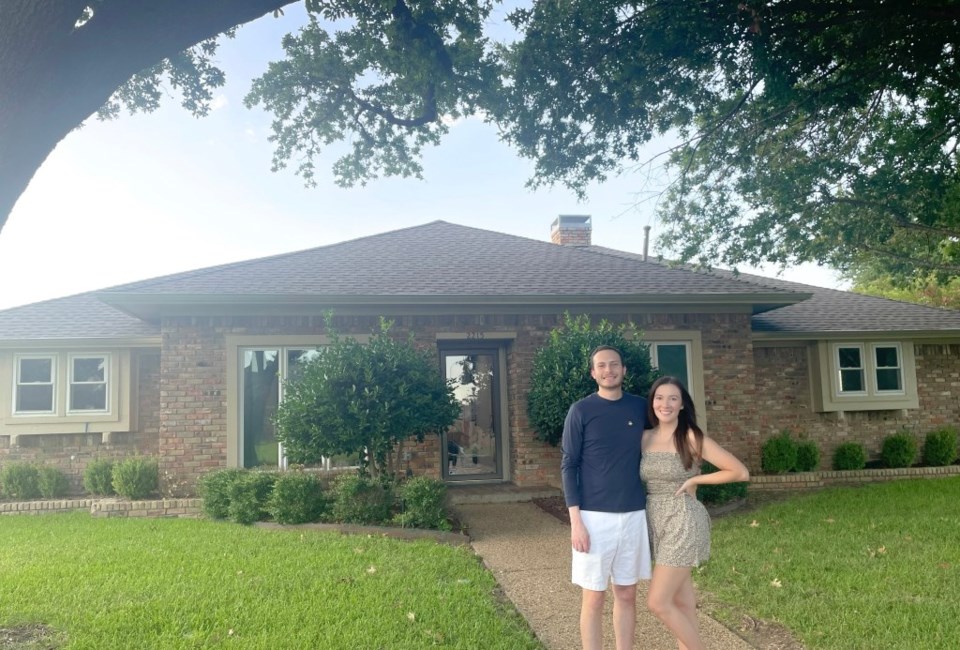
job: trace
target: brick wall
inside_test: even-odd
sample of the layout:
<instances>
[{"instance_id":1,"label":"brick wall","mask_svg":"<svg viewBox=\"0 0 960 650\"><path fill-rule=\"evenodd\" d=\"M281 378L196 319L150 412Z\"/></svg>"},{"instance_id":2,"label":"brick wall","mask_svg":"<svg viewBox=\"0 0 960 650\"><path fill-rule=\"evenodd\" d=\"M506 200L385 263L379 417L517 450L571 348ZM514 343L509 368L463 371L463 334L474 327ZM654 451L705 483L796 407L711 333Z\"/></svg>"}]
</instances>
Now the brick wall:
<instances>
[{"instance_id":1,"label":"brick wall","mask_svg":"<svg viewBox=\"0 0 960 650\"><path fill-rule=\"evenodd\" d=\"M294 317L167 318L162 325L161 402L160 426L161 472L171 482L194 486L196 479L210 469L225 466L227 438L238 434L227 430L226 335L323 335L323 318L315 316ZM645 330L701 330L704 352L704 385L708 399L709 433L751 465L758 460L759 431L755 406L756 386L748 380L754 373L748 314L649 314L638 311L593 315L595 323L604 318L615 323L632 321ZM560 449L537 440L527 419L526 400L533 357L551 329L560 324L562 315L554 313L526 315L478 315L396 316L392 332L401 337L412 331L418 344L435 350L438 333L473 331L494 332L514 332L515 338L501 341L506 349L507 419L511 480L518 485L560 485ZM412 457L403 466L415 473L439 477L440 446L438 437L429 437L423 443L410 442L405 448ZM343 334L369 334L378 327L376 317L338 317L333 325Z\"/></svg>"},{"instance_id":2,"label":"brick wall","mask_svg":"<svg viewBox=\"0 0 960 650\"><path fill-rule=\"evenodd\" d=\"M83 472L90 461L97 458L121 459L133 455L157 455L158 448L159 409L160 405L159 378L160 354L152 352L135 353L137 376L133 379L139 386L136 403L137 420L135 431L113 433L108 442L104 443L100 433L23 435L19 437L19 444L11 446L9 436L0 436L0 466L8 462L28 462L58 467L69 479L72 493L79 494L83 492L82 482Z\"/></svg>"},{"instance_id":3,"label":"brick wall","mask_svg":"<svg viewBox=\"0 0 960 650\"><path fill-rule=\"evenodd\" d=\"M784 430L789 431L795 438L814 440L819 445L821 453L821 469L830 469L835 448L845 442L858 442L864 445L869 457L878 457L884 438L906 428L915 434L920 445L926 432L947 425L957 425L960 421L960 345L918 344L914 346L920 409L816 413L812 409L810 371L806 345L799 344L792 347L760 347L755 349L757 404L759 415L760 438L755 452L759 455L759 444ZM759 468L759 459L753 467Z\"/></svg>"}]
</instances>

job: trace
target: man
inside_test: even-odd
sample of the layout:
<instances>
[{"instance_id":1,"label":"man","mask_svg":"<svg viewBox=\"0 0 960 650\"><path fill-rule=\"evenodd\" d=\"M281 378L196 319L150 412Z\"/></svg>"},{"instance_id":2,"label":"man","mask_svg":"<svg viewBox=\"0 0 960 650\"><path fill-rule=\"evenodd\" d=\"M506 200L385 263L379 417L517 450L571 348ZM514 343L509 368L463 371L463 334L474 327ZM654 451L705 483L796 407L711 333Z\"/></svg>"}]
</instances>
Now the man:
<instances>
[{"instance_id":1,"label":"man","mask_svg":"<svg viewBox=\"0 0 960 650\"><path fill-rule=\"evenodd\" d=\"M632 650L636 623L636 590L639 579L650 579L651 565L645 510L646 495L639 476L640 440L647 423L647 399L623 392L623 382L626 371L619 350L609 346L599 346L590 354L590 372L598 387L597 392L573 404L566 417L562 441L562 482L571 522L572 564L572 581L582 588L580 629L583 650L600 650L602 643L602 614L607 586L612 580L614 596L613 618L617 650Z\"/></svg>"}]
</instances>

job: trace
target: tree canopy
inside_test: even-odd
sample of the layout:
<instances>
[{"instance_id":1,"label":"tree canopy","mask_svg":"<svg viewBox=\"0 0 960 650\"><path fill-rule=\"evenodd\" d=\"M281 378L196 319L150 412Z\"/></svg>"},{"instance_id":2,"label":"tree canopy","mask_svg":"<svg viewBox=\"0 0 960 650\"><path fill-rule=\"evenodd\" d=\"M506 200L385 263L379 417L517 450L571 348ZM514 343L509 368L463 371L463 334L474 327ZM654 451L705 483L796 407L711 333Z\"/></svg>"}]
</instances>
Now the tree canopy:
<instances>
[{"instance_id":1,"label":"tree canopy","mask_svg":"<svg viewBox=\"0 0 960 650\"><path fill-rule=\"evenodd\" d=\"M578 191L626 166L648 164L643 147L660 134L677 135L680 143L662 158L674 180L657 205L665 229L660 248L686 260L725 265L816 262L849 272L865 261L880 260L892 276L905 282L919 274L950 278L960 270L958 152L960 93L957 47L960 36L960 0L778 0L730 1L531 0L509 11L516 39L490 39L492 0L304 0L312 20L298 33L284 38L285 60L270 64L246 99L274 113L275 169L292 162L309 183L319 151L335 142L349 142L350 152L336 162L333 172L342 184L362 183L381 174L419 175L422 147L440 142L452 119L473 114L496 124L505 140L537 164L532 184L562 183ZM32 174L59 140L96 110L115 115L119 108L151 109L161 79L181 90L186 107L200 114L223 75L211 63L215 35L291 3L283 0L172 0L161 3L138 0L0 0L0 219L4 219Z\"/></svg>"}]
</instances>

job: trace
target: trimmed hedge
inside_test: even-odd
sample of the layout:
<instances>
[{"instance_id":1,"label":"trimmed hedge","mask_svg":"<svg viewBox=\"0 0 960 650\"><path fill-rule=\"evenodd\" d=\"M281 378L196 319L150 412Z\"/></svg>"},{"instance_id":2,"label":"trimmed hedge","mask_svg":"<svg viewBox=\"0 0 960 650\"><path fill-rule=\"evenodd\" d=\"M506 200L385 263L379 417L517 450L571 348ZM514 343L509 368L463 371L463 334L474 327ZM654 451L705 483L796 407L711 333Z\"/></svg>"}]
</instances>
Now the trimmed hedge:
<instances>
[{"instance_id":1,"label":"trimmed hedge","mask_svg":"<svg viewBox=\"0 0 960 650\"><path fill-rule=\"evenodd\" d=\"M883 441L881 451L881 459L885 467L892 468L898 468L909 467L913 465L917 457L918 450L916 441L912 434L906 431L902 431L887 437Z\"/></svg>"},{"instance_id":2,"label":"trimmed hedge","mask_svg":"<svg viewBox=\"0 0 960 650\"><path fill-rule=\"evenodd\" d=\"M834 453L833 462L833 469L842 471L845 470L859 470L864 468L866 464L866 454L863 445L855 442L848 442L838 446Z\"/></svg>"},{"instance_id":3,"label":"trimmed hedge","mask_svg":"<svg viewBox=\"0 0 960 650\"><path fill-rule=\"evenodd\" d=\"M958 458L958 431L951 426L929 432L926 436L922 451L923 464L929 466L944 466L952 464Z\"/></svg>"},{"instance_id":4,"label":"trimmed hedge","mask_svg":"<svg viewBox=\"0 0 960 650\"><path fill-rule=\"evenodd\" d=\"M790 436L789 432L783 432L779 435L769 439L762 445L761 467L764 472L774 474L786 473L793 470L797 462L797 445Z\"/></svg>"}]
</instances>

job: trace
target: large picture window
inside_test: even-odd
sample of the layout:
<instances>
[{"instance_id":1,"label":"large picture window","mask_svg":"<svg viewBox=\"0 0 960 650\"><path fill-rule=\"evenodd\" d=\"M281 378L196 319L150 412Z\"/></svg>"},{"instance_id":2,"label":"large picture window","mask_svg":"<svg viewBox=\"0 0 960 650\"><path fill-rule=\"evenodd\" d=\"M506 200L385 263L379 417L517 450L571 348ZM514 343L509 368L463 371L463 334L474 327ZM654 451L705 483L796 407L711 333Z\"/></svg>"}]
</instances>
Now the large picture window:
<instances>
[{"instance_id":1,"label":"large picture window","mask_svg":"<svg viewBox=\"0 0 960 650\"><path fill-rule=\"evenodd\" d=\"M274 348L250 348L241 350L242 386L242 400L241 427L243 439L242 462L244 467L276 467L282 463L283 451L276 438L275 421L277 406L282 401L285 381L296 378L305 363L320 354L320 350L295 347L278 347Z\"/></svg>"},{"instance_id":2,"label":"large picture window","mask_svg":"<svg viewBox=\"0 0 960 650\"><path fill-rule=\"evenodd\" d=\"M51 414L56 412L55 392L56 382L56 356L22 356L16 359L16 368L14 406L14 413L19 414Z\"/></svg>"}]
</instances>

